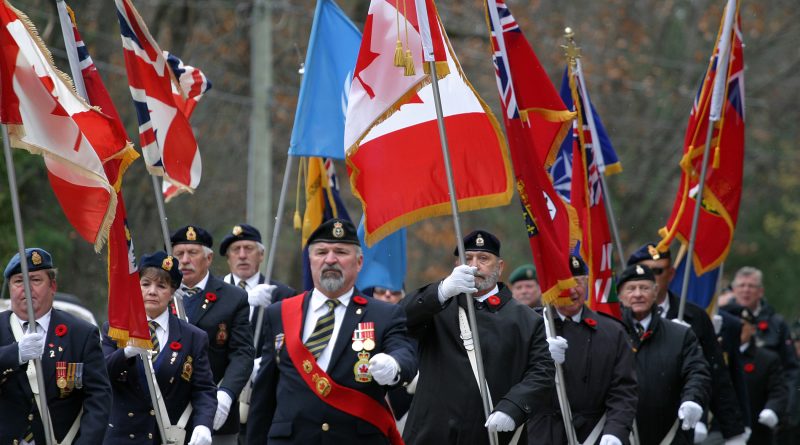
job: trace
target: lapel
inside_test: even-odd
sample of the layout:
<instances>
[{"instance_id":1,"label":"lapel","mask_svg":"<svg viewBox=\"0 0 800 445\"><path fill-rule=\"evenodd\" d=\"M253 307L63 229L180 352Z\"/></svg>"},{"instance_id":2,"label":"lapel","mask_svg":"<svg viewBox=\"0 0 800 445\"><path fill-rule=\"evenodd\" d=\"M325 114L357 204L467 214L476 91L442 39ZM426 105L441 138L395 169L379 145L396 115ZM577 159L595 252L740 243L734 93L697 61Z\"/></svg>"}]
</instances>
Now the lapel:
<instances>
[{"instance_id":1,"label":"lapel","mask_svg":"<svg viewBox=\"0 0 800 445\"><path fill-rule=\"evenodd\" d=\"M44 378L45 382L55 382L55 370L57 361L66 361L64 357L66 349L70 346L67 338L75 333L70 332L70 327L63 322L60 310L52 309L47 335L45 341L45 347L42 361ZM67 332L62 336L55 335L56 327L61 324L67 326Z\"/></svg>"},{"instance_id":2,"label":"lapel","mask_svg":"<svg viewBox=\"0 0 800 445\"><path fill-rule=\"evenodd\" d=\"M171 315L168 319L169 330L167 342L163 346L154 366L158 382L161 387L167 389L174 383L171 379L178 374L178 370L183 363L188 346L182 340L182 330L177 318ZM181 345L181 349L175 352L170 346L175 342ZM166 393L166 390L161 391ZM173 361L173 354L175 358Z\"/></svg>"},{"instance_id":3,"label":"lapel","mask_svg":"<svg viewBox=\"0 0 800 445\"><path fill-rule=\"evenodd\" d=\"M193 320L193 324L198 325L200 321L211 309L217 302L209 299L209 294L214 295L213 300L220 298L219 291L224 283L219 280L212 275L210 275L205 287L202 292L199 293L199 298L203 299L195 309L195 320Z\"/></svg>"},{"instance_id":4,"label":"lapel","mask_svg":"<svg viewBox=\"0 0 800 445\"><path fill-rule=\"evenodd\" d=\"M358 323L364 318L368 311L369 299L367 299L368 303L364 305L358 305L353 300L358 294L354 292L348 305L346 311L344 318L340 327L332 353L330 362L328 366L328 370L332 370L338 361L350 347L353 332L356 328Z\"/></svg>"},{"instance_id":5,"label":"lapel","mask_svg":"<svg viewBox=\"0 0 800 445\"><path fill-rule=\"evenodd\" d=\"M266 281L266 277L261 273L259 273L259 279L258 284L264 284Z\"/></svg>"},{"instance_id":6,"label":"lapel","mask_svg":"<svg viewBox=\"0 0 800 445\"><path fill-rule=\"evenodd\" d=\"M13 334L10 323L11 310L7 310L0 315L0 345L6 345L10 344L14 342Z\"/></svg>"}]
</instances>

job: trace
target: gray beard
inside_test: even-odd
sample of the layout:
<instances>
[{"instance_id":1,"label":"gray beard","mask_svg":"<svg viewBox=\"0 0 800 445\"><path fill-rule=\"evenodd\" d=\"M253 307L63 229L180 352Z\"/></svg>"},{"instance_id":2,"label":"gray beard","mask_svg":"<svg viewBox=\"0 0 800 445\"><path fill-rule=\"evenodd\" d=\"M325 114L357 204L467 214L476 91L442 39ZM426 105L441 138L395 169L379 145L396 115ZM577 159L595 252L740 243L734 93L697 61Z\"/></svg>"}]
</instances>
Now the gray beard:
<instances>
[{"instance_id":1,"label":"gray beard","mask_svg":"<svg viewBox=\"0 0 800 445\"><path fill-rule=\"evenodd\" d=\"M337 276L325 276L321 277L320 282L323 291L328 292L333 292L339 290L344 284L345 280L343 275L339 275Z\"/></svg>"},{"instance_id":2,"label":"gray beard","mask_svg":"<svg viewBox=\"0 0 800 445\"><path fill-rule=\"evenodd\" d=\"M488 275L480 279L480 283L476 278L476 287L479 292L490 290L495 286L499 278L500 272L498 267L497 269Z\"/></svg>"}]
</instances>

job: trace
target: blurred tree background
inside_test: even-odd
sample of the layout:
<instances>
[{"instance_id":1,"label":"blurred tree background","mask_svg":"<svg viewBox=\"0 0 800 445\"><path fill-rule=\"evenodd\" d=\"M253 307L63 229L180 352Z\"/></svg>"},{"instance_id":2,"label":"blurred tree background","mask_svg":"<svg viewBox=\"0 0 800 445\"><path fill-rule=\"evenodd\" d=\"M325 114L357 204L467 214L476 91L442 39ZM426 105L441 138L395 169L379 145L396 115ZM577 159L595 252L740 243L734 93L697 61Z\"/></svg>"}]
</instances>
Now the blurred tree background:
<instances>
[{"instance_id":1,"label":"blurred tree background","mask_svg":"<svg viewBox=\"0 0 800 445\"><path fill-rule=\"evenodd\" d=\"M625 169L608 180L626 255L642 243L657 240L657 230L666 222L678 183L678 162L690 107L713 47L725 1L695 0L586 1L506 0L557 88L565 65L561 47L564 27L572 26L583 54L583 65L590 92ZM800 257L800 202L795 198L800 190L800 154L797 150L800 92L800 14L794 0L774 0L770 2L742 2L742 23L745 45L747 138L744 189L735 240L725 267L726 282L743 264L762 268L768 300L792 320L800 313L800 281L795 281ZM190 223L208 228L217 243L234 224L245 221L249 117L251 112L250 39L253 0L134 0L159 45L204 71L214 85L192 117L204 164L202 183L193 195L182 195L166 205L171 230ZM60 290L80 295L101 320L106 318L105 254L99 255L70 228L51 192L41 158L14 149L15 166L22 205L26 244L50 249L61 271ZM269 92L273 163L255 168L273 170L273 188L257 191L256 196L271 196L277 204L301 76L297 71L304 59L315 1L266 0L272 16L274 86ZM127 85L114 3L110 0L71 0L80 31L128 129L131 140L138 145L137 124ZM499 107L483 6L480 0L438 0L437 7L469 81L497 113ZM452 267L453 223L449 216L417 223L409 229L407 287L413 288L443 276ZM137 255L163 248L152 185L140 160L125 175L124 194ZM506 207L462 214L462 231L483 227L496 233L502 241L507 274L520 263L532 261L516 198ZM298 287L301 282L299 236L291 227L296 172L293 173L273 277ZM15 6L30 16L61 69L68 71L54 0L12 0ZM0 256L3 262L17 251L4 162L0 160L4 185L0 186ZM363 26L369 4L368 0L337 0L358 27ZM350 192L343 163L336 162L350 214L357 220L362 212ZM225 259L215 258L212 271L220 276L226 272ZM403 187L403 177L386 179Z\"/></svg>"}]
</instances>

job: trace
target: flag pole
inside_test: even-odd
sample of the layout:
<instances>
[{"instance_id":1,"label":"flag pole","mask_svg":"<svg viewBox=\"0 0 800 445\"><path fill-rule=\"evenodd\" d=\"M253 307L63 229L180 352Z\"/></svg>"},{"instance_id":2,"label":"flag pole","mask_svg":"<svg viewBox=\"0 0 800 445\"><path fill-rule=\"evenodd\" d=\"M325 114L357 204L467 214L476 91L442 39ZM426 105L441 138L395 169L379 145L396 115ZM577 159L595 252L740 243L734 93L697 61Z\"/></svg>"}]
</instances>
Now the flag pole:
<instances>
[{"instance_id":1,"label":"flag pole","mask_svg":"<svg viewBox=\"0 0 800 445\"><path fill-rule=\"evenodd\" d=\"M32 300L27 259L25 252L24 236L14 166L9 141L9 137L7 125L3 124L2 129L3 145L8 177L13 216L24 289L27 304L28 328L29 333L36 332L35 313ZM46 394L46 390L42 368L41 359L33 359L35 369L38 394L36 394L40 415L42 421L46 444L51 445L55 442ZM7 281L5 285L11 285Z\"/></svg>"},{"instance_id":2,"label":"flag pole","mask_svg":"<svg viewBox=\"0 0 800 445\"><path fill-rule=\"evenodd\" d=\"M168 226L168 218L166 214L164 201L161 186L156 175L150 174L159 216L159 220L166 253L172 257L172 246ZM175 308L176 316L180 319L188 322L188 318L183 301L183 294L180 289L173 294L173 303Z\"/></svg>"},{"instance_id":3,"label":"flag pole","mask_svg":"<svg viewBox=\"0 0 800 445\"><path fill-rule=\"evenodd\" d=\"M427 62L429 66L438 126L447 180L454 226L458 249L460 264L466 264L466 260L457 202L457 198L450 160L447 136L445 129L436 69L436 62L432 60ZM478 381L480 382L480 390L485 416L488 418L492 411L493 407L487 391L488 387L485 376L474 305L471 294L464 294L467 310L469 323L472 328L472 333ZM490 445L498 444L497 433L489 431Z\"/></svg>"},{"instance_id":4,"label":"flag pole","mask_svg":"<svg viewBox=\"0 0 800 445\"><path fill-rule=\"evenodd\" d=\"M580 445L577 439L576 431L572 422L572 415L568 397L566 390L564 373L563 368L563 364L555 363L556 377L556 387L559 404L564 422L568 445ZM555 328L553 313L555 309L554 305L547 305L544 310L546 325L545 323L546 335L549 338L555 338L557 335Z\"/></svg>"},{"instance_id":5,"label":"flag pole","mask_svg":"<svg viewBox=\"0 0 800 445\"><path fill-rule=\"evenodd\" d=\"M728 0L725 11L723 26L717 46L718 52L715 78L712 92L706 140L702 158L701 170L695 197L695 204L686 259L686 267L682 283L680 303L678 313L678 319L683 321L690 276L692 272L693 262L693 256L705 183L714 127L721 118L722 105L727 84L730 52L730 43L736 6L736 0ZM691 157L691 152L687 153Z\"/></svg>"}]
</instances>

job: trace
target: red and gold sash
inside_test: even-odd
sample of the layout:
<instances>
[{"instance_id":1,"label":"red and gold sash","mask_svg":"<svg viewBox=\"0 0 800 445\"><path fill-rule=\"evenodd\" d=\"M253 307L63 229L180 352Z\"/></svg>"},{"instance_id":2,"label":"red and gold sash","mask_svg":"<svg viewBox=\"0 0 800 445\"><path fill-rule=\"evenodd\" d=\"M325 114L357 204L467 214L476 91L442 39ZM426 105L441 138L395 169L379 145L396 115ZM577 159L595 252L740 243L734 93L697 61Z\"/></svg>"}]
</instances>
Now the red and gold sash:
<instances>
[{"instance_id":1,"label":"red and gold sash","mask_svg":"<svg viewBox=\"0 0 800 445\"><path fill-rule=\"evenodd\" d=\"M312 391L325 403L345 413L370 423L380 430L389 440L392 445L403 445L403 441L400 435L393 417L389 410L371 397L359 391L338 384L319 367L314 357L301 341L301 326L303 325L302 306L305 294L301 294L282 301L282 320L284 329L286 350L299 374Z\"/></svg>"}]
</instances>

